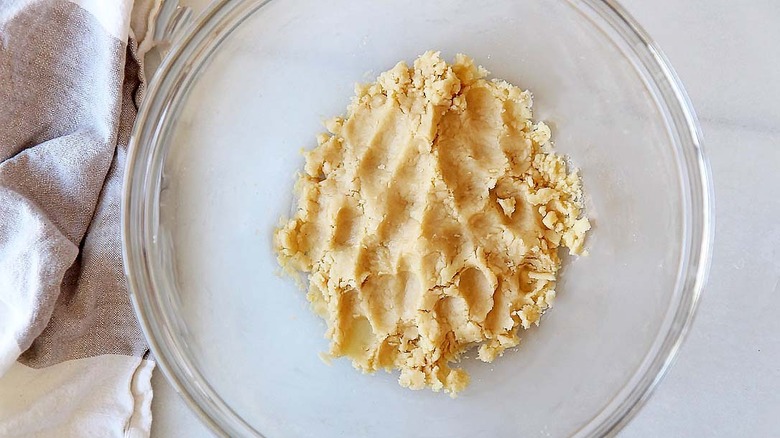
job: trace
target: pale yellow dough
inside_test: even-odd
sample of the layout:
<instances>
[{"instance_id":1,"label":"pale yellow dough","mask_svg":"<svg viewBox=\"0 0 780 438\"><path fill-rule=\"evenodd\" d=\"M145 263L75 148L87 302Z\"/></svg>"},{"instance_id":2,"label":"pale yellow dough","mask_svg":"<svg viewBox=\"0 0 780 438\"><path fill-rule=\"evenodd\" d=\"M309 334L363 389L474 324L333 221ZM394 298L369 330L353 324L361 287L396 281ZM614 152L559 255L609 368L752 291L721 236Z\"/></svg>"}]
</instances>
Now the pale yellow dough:
<instances>
[{"instance_id":1,"label":"pale yellow dough","mask_svg":"<svg viewBox=\"0 0 780 438\"><path fill-rule=\"evenodd\" d=\"M589 223L581 214L581 184L577 172L568 172L564 159L550 150L550 129L545 124L532 122L532 94L502 81L484 79L489 73L462 54L449 66L435 51L421 55L411 68L402 62L380 75L375 84L356 86L356 95L345 116L329 120L316 148L306 154L305 170L295 185L300 200L295 215L275 232L275 246L280 264L287 270L308 273L308 298L316 312L327 321L331 357L347 356L363 372L400 369L400 385L414 389L427 387L455 394L469 383L467 372L453 366L465 350L478 345L478 357L487 363L519 343L518 330L536 324L555 297L555 279L561 263L557 253L560 245L580 254Z\"/></svg>"}]
</instances>

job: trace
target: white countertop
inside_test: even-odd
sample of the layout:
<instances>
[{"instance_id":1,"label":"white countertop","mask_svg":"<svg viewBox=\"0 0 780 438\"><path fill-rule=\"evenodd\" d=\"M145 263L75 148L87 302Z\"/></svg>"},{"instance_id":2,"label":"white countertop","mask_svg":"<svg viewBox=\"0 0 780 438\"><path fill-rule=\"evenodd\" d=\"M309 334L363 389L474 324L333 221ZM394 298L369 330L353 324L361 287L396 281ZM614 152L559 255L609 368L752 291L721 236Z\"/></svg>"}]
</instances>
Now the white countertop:
<instances>
[{"instance_id":1,"label":"white countertop","mask_svg":"<svg viewBox=\"0 0 780 438\"><path fill-rule=\"evenodd\" d=\"M694 324L674 366L643 409L619 435L624 437L693 436L722 437L744 436L767 437L780 435L780 237L780 51L775 47L780 38L780 2L773 0L732 1L726 0L625 0L621 2L661 45L685 85L700 118L715 185L716 233L711 273ZM152 437L201 437L213 436L176 394L159 371L155 371ZM208 0L185 0L181 2L199 12Z\"/></svg>"}]
</instances>

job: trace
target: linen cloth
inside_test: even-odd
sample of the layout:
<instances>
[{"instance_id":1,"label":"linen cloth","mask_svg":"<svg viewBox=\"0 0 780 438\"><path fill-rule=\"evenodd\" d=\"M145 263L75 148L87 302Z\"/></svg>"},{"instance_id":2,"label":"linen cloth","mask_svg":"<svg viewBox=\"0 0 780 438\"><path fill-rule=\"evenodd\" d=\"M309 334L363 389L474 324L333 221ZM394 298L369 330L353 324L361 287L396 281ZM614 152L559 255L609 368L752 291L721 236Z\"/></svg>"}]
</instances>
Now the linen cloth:
<instances>
[{"instance_id":1,"label":"linen cloth","mask_svg":"<svg viewBox=\"0 0 780 438\"><path fill-rule=\"evenodd\" d=\"M120 197L128 141L145 82L137 47L151 33L153 16L160 6L157 1L107 0L0 0L0 377L0 436L147 437L150 431L152 390L150 380L154 364L130 303L122 266L120 232Z\"/></svg>"}]
</instances>

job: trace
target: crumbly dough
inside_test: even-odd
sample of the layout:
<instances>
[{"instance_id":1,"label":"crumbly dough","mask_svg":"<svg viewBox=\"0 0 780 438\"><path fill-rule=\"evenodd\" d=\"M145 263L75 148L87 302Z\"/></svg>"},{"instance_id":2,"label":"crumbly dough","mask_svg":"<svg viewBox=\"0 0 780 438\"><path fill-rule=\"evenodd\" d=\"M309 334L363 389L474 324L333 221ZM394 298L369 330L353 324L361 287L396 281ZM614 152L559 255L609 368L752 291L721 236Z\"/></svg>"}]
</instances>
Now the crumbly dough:
<instances>
[{"instance_id":1,"label":"crumbly dough","mask_svg":"<svg viewBox=\"0 0 780 438\"><path fill-rule=\"evenodd\" d=\"M327 321L331 357L349 356L356 368L369 373L379 369L400 370L400 385L414 389L427 387L455 394L469 383L469 375L454 365L465 350L478 345L478 357L487 363L519 343L518 330L538 323L542 313L552 305L560 262L558 247L568 247L571 253L580 254L590 223L581 214L581 181L576 171L568 173L564 159L550 150L550 127L532 121L532 95L504 81L484 79L489 73L462 54L450 66L434 51L420 56L410 68L403 61L378 77L376 83L356 86L356 94L345 116L326 121L327 132L318 136L318 146L306 154L305 170L296 183L299 204L295 215L275 232L275 246L280 264L288 270L308 273L308 298L316 312Z\"/></svg>"}]
</instances>

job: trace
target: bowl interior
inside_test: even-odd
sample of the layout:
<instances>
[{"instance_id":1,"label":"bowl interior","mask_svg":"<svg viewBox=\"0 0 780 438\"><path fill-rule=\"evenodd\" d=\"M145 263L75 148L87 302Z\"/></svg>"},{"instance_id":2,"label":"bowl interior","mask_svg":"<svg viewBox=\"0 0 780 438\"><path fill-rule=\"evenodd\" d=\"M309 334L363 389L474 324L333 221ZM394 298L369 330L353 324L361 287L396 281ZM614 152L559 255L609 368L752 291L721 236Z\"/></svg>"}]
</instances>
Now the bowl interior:
<instances>
[{"instance_id":1,"label":"bowl interior","mask_svg":"<svg viewBox=\"0 0 780 438\"><path fill-rule=\"evenodd\" d=\"M289 0L266 3L233 28L229 26L217 50L199 67L161 125L168 127L159 147L164 149L162 186L159 192L159 223L154 248L171 283L163 307L181 351L224 402L253 429L269 437L414 436L564 436L574 434L601 412L639 371L666 329L681 292L678 285L685 242L685 205L681 158L655 91L616 38L578 2L427 0L321 1ZM430 49L440 50L449 61L458 52L470 55L496 76L535 93L535 118L551 124L555 146L581 170L593 230L588 244L590 256L567 259L554 309L544 316L541 326L523 333L522 345L490 364L480 363L473 354L462 362L473 378L470 387L456 399L427 391L414 392L398 387L396 374L360 375L345 358L326 366L317 355L327 349L324 323L310 311L304 295L290 278L280 277L270 238L280 218L290 214L294 174L302 165L301 148L312 148L325 118L345 112L355 82L372 81L378 73Z\"/></svg>"}]
</instances>

